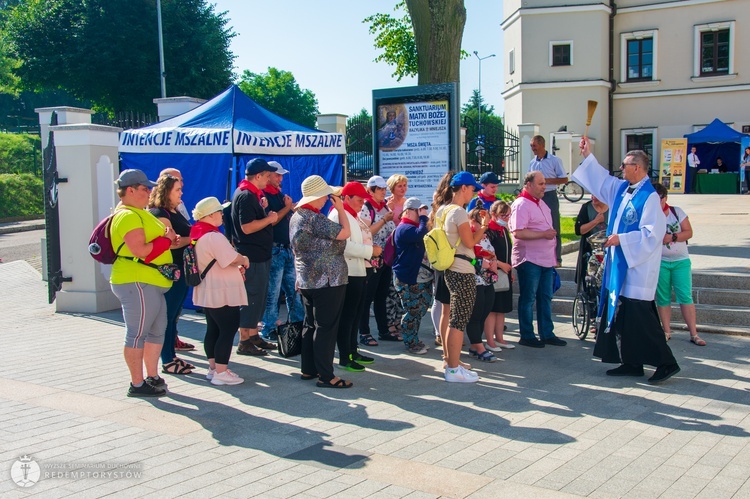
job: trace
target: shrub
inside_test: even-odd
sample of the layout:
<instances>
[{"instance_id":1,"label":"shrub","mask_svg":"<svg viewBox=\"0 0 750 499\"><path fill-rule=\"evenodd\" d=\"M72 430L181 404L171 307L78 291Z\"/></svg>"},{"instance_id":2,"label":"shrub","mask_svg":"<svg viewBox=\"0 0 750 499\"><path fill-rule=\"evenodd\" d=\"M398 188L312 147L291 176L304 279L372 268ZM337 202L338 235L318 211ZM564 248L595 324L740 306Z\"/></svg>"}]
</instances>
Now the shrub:
<instances>
[{"instance_id":1,"label":"shrub","mask_svg":"<svg viewBox=\"0 0 750 499\"><path fill-rule=\"evenodd\" d=\"M40 144L41 142L40 137L32 134L22 134L0 133L0 174L5 173L36 173L42 171L42 161Z\"/></svg>"},{"instance_id":2,"label":"shrub","mask_svg":"<svg viewBox=\"0 0 750 499\"><path fill-rule=\"evenodd\" d=\"M22 217L44 215L43 180L30 174L10 174L0 173L0 219L15 217Z\"/></svg>"}]
</instances>

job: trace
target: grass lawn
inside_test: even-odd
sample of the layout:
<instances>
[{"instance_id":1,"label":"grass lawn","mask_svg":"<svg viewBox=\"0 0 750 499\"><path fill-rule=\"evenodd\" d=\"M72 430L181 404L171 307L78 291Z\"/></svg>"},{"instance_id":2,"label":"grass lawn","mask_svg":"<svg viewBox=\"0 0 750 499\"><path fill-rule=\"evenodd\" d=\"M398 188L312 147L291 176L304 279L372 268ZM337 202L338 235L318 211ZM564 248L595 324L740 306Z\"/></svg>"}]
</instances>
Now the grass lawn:
<instances>
[{"instance_id":1,"label":"grass lawn","mask_svg":"<svg viewBox=\"0 0 750 499\"><path fill-rule=\"evenodd\" d=\"M561 238L563 244L572 241L578 240L581 238L575 234L575 223L576 217L561 217Z\"/></svg>"}]
</instances>

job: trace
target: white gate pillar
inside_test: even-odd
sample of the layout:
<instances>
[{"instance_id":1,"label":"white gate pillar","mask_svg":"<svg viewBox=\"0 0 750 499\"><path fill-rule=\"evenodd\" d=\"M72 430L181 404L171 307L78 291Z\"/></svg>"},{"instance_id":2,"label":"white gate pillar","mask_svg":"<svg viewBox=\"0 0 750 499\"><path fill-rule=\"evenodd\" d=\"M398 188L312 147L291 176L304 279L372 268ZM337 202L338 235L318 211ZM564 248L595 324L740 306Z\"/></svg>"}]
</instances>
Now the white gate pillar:
<instances>
[{"instance_id":1,"label":"white gate pillar","mask_svg":"<svg viewBox=\"0 0 750 499\"><path fill-rule=\"evenodd\" d=\"M88 251L88 241L94 227L113 210L119 200L116 195L114 181L117 177L119 169L118 148L120 128L86 123L50 127L54 134L58 175L68 181L58 184L58 208L59 214L61 267L63 276L72 278L72 282L64 282L56 297L56 311L61 312L95 313L120 308L119 302L110 289L109 280L110 267L101 265L92 258Z\"/></svg>"},{"instance_id":2,"label":"white gate pillar","mask_svg":"<svg viewBox=\"0 0 750 499\"><path fill-rule=\"evenodd\" d=\"M518 126L519 136L520 159L519 172L520 170L519 180L519 188L523 187L524 178L528 172L529 165L534 156L530 146L532 137L539 134L539 125L535 124L521 124Z\"/></svg>"}]
</instances>

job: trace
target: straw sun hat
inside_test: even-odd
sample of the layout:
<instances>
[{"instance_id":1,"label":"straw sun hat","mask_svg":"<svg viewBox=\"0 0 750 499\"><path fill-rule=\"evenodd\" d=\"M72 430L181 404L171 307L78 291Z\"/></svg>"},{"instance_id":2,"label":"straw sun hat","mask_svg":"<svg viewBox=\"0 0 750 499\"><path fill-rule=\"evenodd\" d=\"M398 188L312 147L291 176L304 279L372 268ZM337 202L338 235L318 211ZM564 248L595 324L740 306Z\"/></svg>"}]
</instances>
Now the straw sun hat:
<instances>
[{"instance_id":1,"label":"straw sun hat","mask_svg":"<svg viewBox=\"0 0 750 499\"><path fill-rule=\"evenodd\" d=\"M209 197L203 199L197 203L192 213L193 219L197 221L205 217L223 209L230 205L230 201L222 204L216 197Z\"/></svg>"},{"instance_id":2,"label":"straw sun hat","mask_svg":"<svg viewBox=\"0 0 750 499\"><path fill-rule=\"evenodd\" d=\"M340 192L340 187L330 187L323 178L317 175L311 175L304 180L301 185L301 189L303 196L297 203L297 207L301 206L323 197Z\"/></svg>"}]
</instances>

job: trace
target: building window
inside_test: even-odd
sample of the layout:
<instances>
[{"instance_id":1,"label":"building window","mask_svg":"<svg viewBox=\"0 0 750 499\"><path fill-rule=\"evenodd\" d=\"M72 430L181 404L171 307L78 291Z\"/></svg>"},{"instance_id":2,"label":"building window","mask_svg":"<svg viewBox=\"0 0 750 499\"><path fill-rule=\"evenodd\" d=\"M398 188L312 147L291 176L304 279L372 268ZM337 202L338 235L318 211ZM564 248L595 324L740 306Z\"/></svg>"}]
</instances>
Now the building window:
<instances>
[{"instance_id":1,"label":"building window","mask_svg":"<svg viewBox=\"0 0 750 499\"><path fill-rule=\"evenodd\" d=\"M515 70L515 52L512 48L509 52L509 66L508 64L509 70L509 74L514 74Z\"/></svg>"},{"instance_id":2,"label":"building window","mask_svg":"<svg viewBox=\"0 0 750 499\"><path fill-rule=\"evenodd\" d=\"M653 169L653 152L654 132L650 128L649 130L631 130L625 133L624 137L625 143L625 151L638 150L642 150L647 153L649 160L649 177L653 180L658 180L658 170Z\"/></svg>"},{"instance_id":3,"label":"building window","mask_svg":"<svg viewBox=\"0 0 750 499\"><path fill-rule=\"evenodd\" d=\"M701 32L701 76L709 76L729 73L729 40L730 36L729 29L724 29L716 31Z\"/></svg>"},{"instance_id":4,"label":"building window","mask_svg":"<svg viewBox=\"0 0 750 499\"><path fill-rule=\"evenodd\" d=\"M627 41L627 81L640 81L653 79L653 38L645 38L643 39L633 39Z\"/></svg>"},{"instance_id":5,"label":"building window","mask_svg":"<svg viewBox=\"0 0 750 499\"><path fill-rule=\"evenodd\" d=\"M694 77L724 77L735 75L734 61L735 47L735 20L694 26Z\"/></svg>"},{"instance_id":6,"label":"building window","mask_svg":"<svg viewBox=\"0 0 750 499\"><path fill-rule=\"evenodd\" d=\"M633 83L653 81L658 81L658 29L625 33L620 34L620 81L624 83Z\"/></svg>"},{"instance_id":7,"label":"building window","mask_svg":"<svg viewBox=\"0 0 750 499\"><path fill-rule=\"evenodd\" d=\"M554 41L550 43L550 66L573 66L573 41Z\"/></svg>"}]
</instances>

